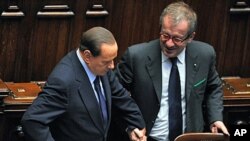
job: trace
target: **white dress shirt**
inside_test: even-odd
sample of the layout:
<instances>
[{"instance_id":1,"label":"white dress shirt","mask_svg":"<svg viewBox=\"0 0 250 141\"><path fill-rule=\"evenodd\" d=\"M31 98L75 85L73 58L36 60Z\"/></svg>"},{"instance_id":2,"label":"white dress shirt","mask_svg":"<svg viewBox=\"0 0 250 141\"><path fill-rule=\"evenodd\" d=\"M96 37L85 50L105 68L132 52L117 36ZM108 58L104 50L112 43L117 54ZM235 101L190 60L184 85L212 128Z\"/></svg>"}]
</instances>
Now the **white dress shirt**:
<instances>
[{"instance_id":1,"label":"white dress shirt","mask_svg":"<svg viewBox=\"0 0 250 141\"><path fill-rule=\"evenodd\" d=\"M169 121L168 119L169 115L168 110L169 112L168 99L168 92L169 78L172 65L171 61L162 53L162 95L160 103L160 109L152 129L149 135L152 138L158 141L168 141L169 127ZM183 132L186 126L185 122L186 116L186 111L185 90L186 72L185 53L185 49L177 56L178 58L177 64L180 76L181 88L182 109L183 121Z\"/></svg>"}]
</instances>

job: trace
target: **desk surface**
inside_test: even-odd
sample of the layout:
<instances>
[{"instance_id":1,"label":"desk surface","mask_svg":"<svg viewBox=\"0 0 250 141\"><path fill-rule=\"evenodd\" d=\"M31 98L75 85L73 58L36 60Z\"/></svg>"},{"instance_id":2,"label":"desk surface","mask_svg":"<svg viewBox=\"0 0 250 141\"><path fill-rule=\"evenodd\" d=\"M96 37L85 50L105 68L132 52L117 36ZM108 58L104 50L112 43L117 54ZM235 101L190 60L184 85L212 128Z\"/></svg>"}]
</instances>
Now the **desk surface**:
<instances>
[{"instance_id":1,"label":"desk surface","mask_svg":"<svg viewBox=\"0 0 250 141\"><path fill-rule=\"evenodd\" d=\"M5 105L18 104L31 104L41 90L41 89L37 84L32 82L30 83L14 83L8 82L10 83L5 83L8 88L9 88L10 92L9 96L8 96L3 100Z\"/></svg>"},{"instance_id":2,"label":"desk surface","mask_svg":"<svg viewBox=\"0 0 250 141\"><path fill-rule=\"evenodd\" d=\"M250 106L250 78L231 77L230 77L226 77L222 78L223 83L224 101L224 106Z\"/></svg>"},{"instance_id":3,"label":"desk surface","mask_svg":"<svg viewBox=\"0 0 250 141\"><path fill-rule=\"evenodd\" d=\"M44 86L45 81L35 82L20 83L6 82L4 83L0 78L0 96L2 96L3 102L4 104L9 106L14 105L27 105L31 104L34 99L35 99L37 95L41 90L42 86ZM224 101L224 106L250 106L250 78L232 77L223 77L222 79L223 83Z\"/></svg>"}]
</instances>

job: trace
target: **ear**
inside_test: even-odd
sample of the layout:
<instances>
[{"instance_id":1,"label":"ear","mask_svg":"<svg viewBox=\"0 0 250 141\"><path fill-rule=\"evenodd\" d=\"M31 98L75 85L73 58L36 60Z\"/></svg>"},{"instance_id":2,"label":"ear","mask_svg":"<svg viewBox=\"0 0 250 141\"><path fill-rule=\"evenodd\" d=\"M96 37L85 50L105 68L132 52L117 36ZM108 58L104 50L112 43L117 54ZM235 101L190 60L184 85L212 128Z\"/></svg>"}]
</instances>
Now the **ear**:
<instances>
[{"instance_id":1,"label":"ear","mask_svg":"<svg viewBox=\"0 0 250 141\"><path fill-rule=\"evenodd\" d=\"M81 54L82 57L84 61L85 61L88 65L92 56L91 52L88 50L84 50Z\"/></svg>"},{"instance_id":2,"label":"ear","mask_svg":"<svg viewBox=\"0 0 250 141\"><path fill-rule=\"evenodd\" d=\"M194 38L196 33L194 31L190 36L188 40L189 44Z\"/></svg>"}]
</instances>

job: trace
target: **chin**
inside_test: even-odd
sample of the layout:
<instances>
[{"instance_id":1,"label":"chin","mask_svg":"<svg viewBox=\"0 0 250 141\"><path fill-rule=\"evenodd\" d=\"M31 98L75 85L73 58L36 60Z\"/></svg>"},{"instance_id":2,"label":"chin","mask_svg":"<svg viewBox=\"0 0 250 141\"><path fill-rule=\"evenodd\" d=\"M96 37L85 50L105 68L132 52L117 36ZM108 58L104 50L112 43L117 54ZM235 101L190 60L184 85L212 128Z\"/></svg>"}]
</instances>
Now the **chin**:
<instances>
[{"instance_id":1,"label":"chin","mask_svg":"<svg viewBox=\"0 0 250 141\"><path fill-rule=\"evenodd\" d=\"M174 56L175 54L172 52L165 50L164 53L164 55L170 58Z\"/></svg>"},{"instance_id":2,"label":"chin","mask_svg":"<svg viewBox=\"0 0 250 141\"><path fill-rule=\"evenodd\" d=\"M103 72L101 73L97 74L100 76L104 76L107 72Z\"/></svg>"}]
</instances>

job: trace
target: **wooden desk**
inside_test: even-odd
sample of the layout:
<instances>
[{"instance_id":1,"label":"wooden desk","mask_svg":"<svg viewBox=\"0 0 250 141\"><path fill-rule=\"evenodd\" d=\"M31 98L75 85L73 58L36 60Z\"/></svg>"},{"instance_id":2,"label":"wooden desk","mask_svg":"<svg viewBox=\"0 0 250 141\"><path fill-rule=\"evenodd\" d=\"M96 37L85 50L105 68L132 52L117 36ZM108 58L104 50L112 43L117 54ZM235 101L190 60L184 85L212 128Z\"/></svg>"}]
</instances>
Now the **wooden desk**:
<instances>
[{"instance_id":1,"label":"wooden desk","mask_svg":"<svg viewBox=\"0 0 250 141\"><path fill-rule=\"evenodd\" d=\"M7 97L9 94L9 90L4 82L0 79L0 105L2 102L3 98ZM1 111L0 110L0 112L1 112Z\"/></svg>"},{"instance_id":2,"label":"wooden desk","mask_svg":"<svg viewBox=\"0 0 250 141\"><path fill-rule=\"evenodd\" d=\"M250 124L250 78L230 77L224 77L226 78L222 78L223 82L224 100L224 121L228 126L231 124L238 124L236 125L243 124Z\"/></svg>"},{"instance_id":3,"label":"wooden desk","mask_svg":"<svg viewBox=\"0 0 250 141\"><path fill-rule=\"evenodd\" d=\"M24 136L21 125L20 126L20 121L23 114L33 101L37 96L37 95L41 90L41 86L43 86L42 82L37 83L35 82L20 83L6 82L1 82L0 85L0 95L2 96L0 110L0 141L24 141Z\"/></svg>"},{"instance_id":4,"label":"wooden desk","mask_svg":"<svg viewBox=\"0 0 250 141\"><path fill-rule=\"evenodd\" d=\"M223 82L224 100L224 106L250 106L250 78L231 77L230 77L226 78L222 78Z\"/></svg>"},{"instance_id":5,"label":"wooden desk","mask_svg":"<svg viewBox=\"0 0 250 141\"><path fill-rule=\"evenodd\" d=\"M0 94L2 97L2 103L0 107L0 141L24 141L22 129L20 125L20 121L23 114L26 110L27 107L31 104L33 100L41 90L44 84L44 81L38 82L23 83L1 82L0 80ZM231 124L250 124L250 90L249 86L250 78L228 77L226 78L222 78L223 82L224 100L224 121L227 126Z\"/></svg>"}]
</instances>

